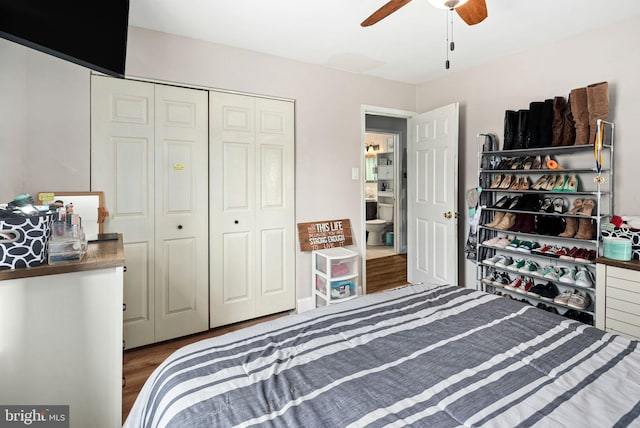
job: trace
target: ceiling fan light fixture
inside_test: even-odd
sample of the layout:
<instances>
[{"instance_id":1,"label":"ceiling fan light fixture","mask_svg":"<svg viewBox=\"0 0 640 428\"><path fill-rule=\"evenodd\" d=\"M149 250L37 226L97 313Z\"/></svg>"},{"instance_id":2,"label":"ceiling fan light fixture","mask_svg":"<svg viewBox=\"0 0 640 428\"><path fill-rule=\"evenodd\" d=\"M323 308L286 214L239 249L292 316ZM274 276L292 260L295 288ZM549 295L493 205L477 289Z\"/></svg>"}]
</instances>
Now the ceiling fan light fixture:
<instances>
[{"instance_id":1,"label":"ceiling fan light fixture","mask_svg":"<svg viewBox=\"0 0 640 428\"><path fill-rule=\"evenodd\" d=\"M467 3L468 0L428 0L429 3L433 6L437 8L444 9L452 9L461 6L466 3Z\"/></svg>"}]
</instances>

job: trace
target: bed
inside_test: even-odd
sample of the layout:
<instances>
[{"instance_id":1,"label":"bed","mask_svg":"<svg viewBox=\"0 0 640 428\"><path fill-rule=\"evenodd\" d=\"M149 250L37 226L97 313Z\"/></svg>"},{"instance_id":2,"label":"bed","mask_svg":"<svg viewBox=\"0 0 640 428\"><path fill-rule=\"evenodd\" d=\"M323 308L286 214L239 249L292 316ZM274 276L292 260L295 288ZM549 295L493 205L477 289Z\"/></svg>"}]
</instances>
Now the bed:
<instances>
[{"instance_id":1,"label":"bed","mask_svg":"<svg viewBox=\"0 0 640 428\"><path fill-rule=\"evenodd\" d=\"M485 426L490 427L540 426L557 427L589 427L640 426L640 353L638 343L504 297L455 286L413 285L278 319L180 348L153 372L141 391L125 423L124 427L385 427L408 426L431 427Z\"/></svg>"}]
</instances>

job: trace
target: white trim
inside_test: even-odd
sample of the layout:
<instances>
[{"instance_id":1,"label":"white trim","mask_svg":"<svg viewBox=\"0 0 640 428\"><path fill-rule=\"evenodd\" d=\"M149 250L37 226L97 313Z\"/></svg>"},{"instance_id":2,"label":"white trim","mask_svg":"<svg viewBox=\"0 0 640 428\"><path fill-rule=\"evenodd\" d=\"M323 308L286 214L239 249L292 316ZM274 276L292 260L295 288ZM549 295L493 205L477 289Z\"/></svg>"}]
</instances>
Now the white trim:
<instances>
[{"instance_id":1,"label":"white trim","mask_svg":"<svg viewBox=\"0 0 640 428\"><path fill-rule=\"evenodd\" d=\"M303 298L297 300L297 307L296 312L299 313L305 312L311 310L315 308L314 300L314 296Z\"/></svg>"},{"instance_id":2,"label":"white trim","mask_svg":"<svg viewBox=\"0 0 640 428\"><path fill-rule=\"evenodd\" d=\"M417 114L415 112L385 107L367 105L362 104L361 107L361 142L360 147L363 148L365 144L366 118L366 114L409 119ZM366 217L365 212L365 184L364 173L360 175L360 212L361 226L360 235L361 249L360 253L361 259L361 281L363 294L366 294L366 223L364 220ZM360 156L361 165L360 170L365 172L365 156Z\"/></svg>"}]
</instances>

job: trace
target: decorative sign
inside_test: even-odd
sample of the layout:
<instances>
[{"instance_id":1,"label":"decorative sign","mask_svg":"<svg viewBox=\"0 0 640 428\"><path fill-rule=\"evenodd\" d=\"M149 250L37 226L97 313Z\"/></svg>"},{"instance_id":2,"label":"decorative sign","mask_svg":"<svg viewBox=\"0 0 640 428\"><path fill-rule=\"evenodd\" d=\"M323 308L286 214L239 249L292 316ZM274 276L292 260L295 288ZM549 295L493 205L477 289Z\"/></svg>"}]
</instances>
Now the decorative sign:
<instances>
[{"instance_id":1,"label":"decorative sign","mask_svg":"<svg viewBox=\"0 0 640 428\"><path fill-rule=\"evenodd\" d=\"M346 246L353 244L352 237L352 231L349 219L342 219L338 220L333 220L316 222L302 223L298 223L298 232L301 251L309 251L328 248Z\"/></svg>"}]
</instances>

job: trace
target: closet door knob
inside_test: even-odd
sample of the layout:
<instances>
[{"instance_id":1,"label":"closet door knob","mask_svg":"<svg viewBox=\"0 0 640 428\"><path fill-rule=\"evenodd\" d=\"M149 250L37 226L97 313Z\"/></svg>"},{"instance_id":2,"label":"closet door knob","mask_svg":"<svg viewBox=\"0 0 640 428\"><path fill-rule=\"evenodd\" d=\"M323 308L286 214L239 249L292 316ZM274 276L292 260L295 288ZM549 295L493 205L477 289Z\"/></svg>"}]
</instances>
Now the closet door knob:
<instances>
[{"instance_id":1,"label":"closet door knob","mask_svg":"<svg viewBox=\"0 0 640 428\"><path fill-rule=\"evenodd\" d=\"M183 228L183 226L182 225L178 225L177 228L178 230L182 230Z\"/></svg>"},{"instance_id":2,"label":"closet door knob","mask_svg":"<svg viewBox=\"0 0 640 428\"><path fill-rule=\"evenodd\" d=\"M235 219L234 224L239 224L239 222L240 221L236 220Z\"/></svg>"}]
</instances>

